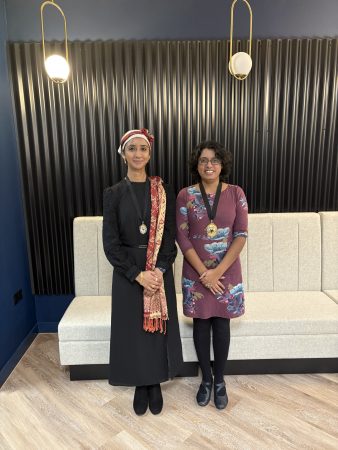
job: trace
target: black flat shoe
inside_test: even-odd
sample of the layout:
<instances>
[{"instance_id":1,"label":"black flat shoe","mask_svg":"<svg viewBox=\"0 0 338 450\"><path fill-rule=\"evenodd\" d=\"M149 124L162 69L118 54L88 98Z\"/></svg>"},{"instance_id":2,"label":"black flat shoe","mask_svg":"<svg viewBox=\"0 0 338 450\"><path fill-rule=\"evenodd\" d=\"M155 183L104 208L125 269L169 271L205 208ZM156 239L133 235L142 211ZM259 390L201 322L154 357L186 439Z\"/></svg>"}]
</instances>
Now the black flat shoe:
<instances>
[{"instance_id":1,"label":"black flat shoe","mask_svg":"<svg viewBox=\"0 0 338 450\"><path fill-rule=\"evenodd\" d=\"M212 387L212 382L208 382L202 381L196 396L196 399L199 406L206 406L210 402Z\"/></svg>"},{"instance_id":2,"label":"black flat shoe","mask_svg":"<svg viewBox=\"0 0 338 450\"><path fill-rule=\"evenodd\" d=\"M137 386L135 389L134 399L133 402L133 406L134 410L137 415L144 415L148 408L148 395L147 386Z\"/></svg>"},{"instance_id":3,"label":"black flat shoe","mask_svg":"<svg viewBox=\"0 0 338 450\"><path fill-rule=\"evenodd\" d=\"M223 409L227 406L228 402L228 398L225 385L225 384L224 380L223 382L214 384L214 402L217 409Z\"/></svg>"},{"instance_id":4,"label":"black flat shoe","mask_svg":"<svg viewBox=\"0 0 338 450\"><path fill-rule=\"evenodd\" d=\"M155 415L159 414L162 410L163 406L163 399L160 384L155 384L157 385L152 385L148 386L148 390L149 406L150 411Z\"/></svg>"}]
</instances>

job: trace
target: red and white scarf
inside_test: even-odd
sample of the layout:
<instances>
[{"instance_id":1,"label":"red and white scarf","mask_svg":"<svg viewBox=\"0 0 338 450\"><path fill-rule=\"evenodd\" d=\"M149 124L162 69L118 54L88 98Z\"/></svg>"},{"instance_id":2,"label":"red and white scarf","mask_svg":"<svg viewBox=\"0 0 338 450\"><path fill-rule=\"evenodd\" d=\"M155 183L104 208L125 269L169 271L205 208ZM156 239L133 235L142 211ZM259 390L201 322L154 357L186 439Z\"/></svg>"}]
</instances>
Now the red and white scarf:
<instances>
[{"instance_id":1,"label":"red and white scarf","mask_svg":"<svg viewBox=\"0 0 338 450\"><path fill-rule=\"evenodd\" d=\"M162 184L161 177L150 177L151 211L151 217L145 270L154 270L155 268L158 254L162 241L164 229L166 209L166 194ZM166 322L168 319L168 311L166 297L163 282L161 286L151 297L145 289L144 294L143 330L150 332L155 332L166 333Z\"/></svg>"}]
</instances>

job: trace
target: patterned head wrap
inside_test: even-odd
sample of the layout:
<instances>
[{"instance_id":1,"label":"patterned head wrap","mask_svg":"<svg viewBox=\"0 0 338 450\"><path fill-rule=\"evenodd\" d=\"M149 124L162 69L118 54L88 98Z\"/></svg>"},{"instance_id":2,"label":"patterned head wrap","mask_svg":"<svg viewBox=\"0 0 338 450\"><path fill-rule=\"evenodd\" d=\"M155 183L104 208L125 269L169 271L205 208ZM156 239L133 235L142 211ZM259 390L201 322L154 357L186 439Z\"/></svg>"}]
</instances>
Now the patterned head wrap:
<instances>
[{"instance_id":1,"label":"patterned head wrap","mask_svg":"<svg viewBox=\"0 0 338 450\"><path fill-rule=\"evenodd\" d=\"M129 130L122 136L118 150L118 154L122 155L124 149L127 143L128 142L132 139L137 137L139 138L143 138L149 145L151 149L152 145L152 144L154 140L154 137L147 129L143 128L141 129Z\"/></svg>"}]
</instances>

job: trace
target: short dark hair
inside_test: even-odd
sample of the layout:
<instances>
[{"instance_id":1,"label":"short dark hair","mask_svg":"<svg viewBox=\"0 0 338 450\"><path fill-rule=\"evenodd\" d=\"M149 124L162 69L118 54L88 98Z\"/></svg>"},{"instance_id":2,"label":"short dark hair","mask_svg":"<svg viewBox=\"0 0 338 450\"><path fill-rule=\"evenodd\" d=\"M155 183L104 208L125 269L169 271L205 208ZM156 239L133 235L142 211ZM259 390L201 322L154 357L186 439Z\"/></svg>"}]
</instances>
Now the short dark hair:
<instances>
[{"instance_id":1,"label":"short dark hair","mask_svg":"<svg viewBox=\"0 0 338 450\"><path fill-rule=\"evenodd\" d=\"M201 154L204 149L209 149L214 151L217 158L220 159L222 165L222 169L220 173L220 179L223 181L227 181L231 171L232 165L232 155L230 151L225 149L223 145L216 141L209 140L207 141L203 141L198 144L192 152L190 156L190 170L194 179L200 180L200 176L198 172L198 162Z\"/></svg>"}]
</instances>

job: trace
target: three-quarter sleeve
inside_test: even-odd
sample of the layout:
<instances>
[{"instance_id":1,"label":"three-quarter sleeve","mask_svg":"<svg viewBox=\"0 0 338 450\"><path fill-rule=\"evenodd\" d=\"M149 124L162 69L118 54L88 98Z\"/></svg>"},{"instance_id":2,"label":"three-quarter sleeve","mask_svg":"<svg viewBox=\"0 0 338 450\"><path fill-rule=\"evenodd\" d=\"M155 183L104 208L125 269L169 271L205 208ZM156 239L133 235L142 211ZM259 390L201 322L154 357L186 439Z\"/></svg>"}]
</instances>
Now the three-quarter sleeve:
<instances>
[{"instance_id":1,"label":"three-quarter sleeve","mask_svg":"<svg viewBox=\"0 0 338 450\"><path fill-rule=\"evenodd\" d=\"M166 212L164 228L163 236L161 246L157 258L156 267L167 270L171 267L175 259L177 254L177 250L175 242L176 225L175 208L175 197L173 189L171 186L165 185L166 197Z\"/></svg>"},{"instance_id":2,"label":"three-quarter sleeve","mask_svg":"<svg viewBox=\"0 0 338 450\"><path fill-rule=\"evenodd\" d=\"M118 205L120 194L118 189L108 188L104 190L103 199L103 229L102 234L104 251L107 258L116 271L124 275L132 283L141 271L125 250L122 247L119 233L118 222Z\"/></svg>"},{"instance_id":3,"label":"three-quarter sleeve","mask_svg":"<svg viewBox=\"0 0 338 450\"><path fill-rule=\"evenodd\" d=\"M243 190L237 185L236 194L236 215L235 220L233 226L233 238L240 237L238 236L247 237L248 235L248 206L247 202L246 197Z\"/></svg>"},{"instance_id":4,"label":"three-quarter sleeve","mask_svg":"<svg viewBox=\"0 0 338 450\"><path fill-rule=\"evenodd\" d=\"M189 238L189 230L188 213L186 197L186 189L182 189L179 193L177 197L176 206L176 239L181 250L184 255L189 249L194 248Z\"/></svg>"}]
</instances>

